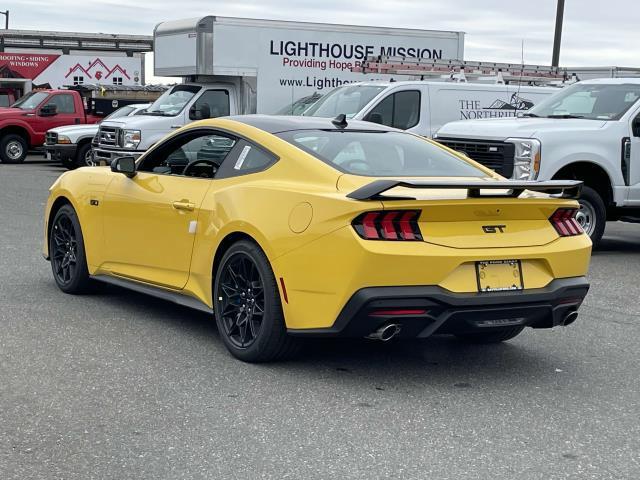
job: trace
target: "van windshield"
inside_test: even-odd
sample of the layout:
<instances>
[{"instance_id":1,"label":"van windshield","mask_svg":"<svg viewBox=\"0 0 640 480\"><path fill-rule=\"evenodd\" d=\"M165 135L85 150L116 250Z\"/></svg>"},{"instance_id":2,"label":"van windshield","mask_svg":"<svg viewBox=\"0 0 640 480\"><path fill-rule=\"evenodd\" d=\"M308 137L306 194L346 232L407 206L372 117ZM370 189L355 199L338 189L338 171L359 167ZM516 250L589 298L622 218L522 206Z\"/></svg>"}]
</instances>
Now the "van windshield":
<instances>
[{"instance_id":1,"label":"van windshield","mask_svg":"<svg viewBox=\"0 0 640 480\"><path fill-rule=\"evenodd\" d=\"M175 116L179 114L190 100L200 91L202 87L191 85L177 85L172 88L161 95L148 109L144 114L146 115Z\"/></svg>"},{"instance_id":2,"label":"van windshield","mask_svg":"<svg viewBox=\"0 0 640 480\"><path fill-rule=\"evenodd\" d=\"M387 87L383 86L363 85L358 85L354 86L343 86L335 89L328 93L302 114L305 116L333 118L340 114L345 114L347 118L352 118L359 112L374 98Z\"/></svg>"},{"instance_id":3,"label":"van windshield","mask_svg":"<svg viewBox=\"0 0 640 480\"><path fill-rule=\"evenodd\" d=\"M640 99L640 84L602 84L576 83L547 98L527 112L526 116L553 118L581 118L593 120L618 120Z\"/></svg>"}]
</instances>

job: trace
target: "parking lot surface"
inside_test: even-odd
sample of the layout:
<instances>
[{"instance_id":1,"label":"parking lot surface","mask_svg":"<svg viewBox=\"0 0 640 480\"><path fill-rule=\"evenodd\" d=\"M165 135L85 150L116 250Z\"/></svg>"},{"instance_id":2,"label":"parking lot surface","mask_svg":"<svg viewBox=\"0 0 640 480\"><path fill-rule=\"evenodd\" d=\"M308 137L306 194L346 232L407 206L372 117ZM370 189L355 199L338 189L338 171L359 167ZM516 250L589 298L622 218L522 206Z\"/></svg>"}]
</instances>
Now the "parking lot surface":
<instances>
[{"instance_id":1,"label":"parking lot surface","mask_svg":"<svg viewBox=\"0 0 640 480\"><path fill-rule=\"evenodd\" d=\"M209 315L106 285L88 296L66 296L55 287L48 263L41 257L42 215L48 187L64 169L31 156L25 165L0 165L0 478L5 479L366 479L640 479L640 225L610 224L601 249L594 254L590 276L592 287L577 322L565 329L526 331L511 342L496 346L470 346L444 336L417 342L383 344L364 341L323 341L310 344L298 360L255 366L234 360L227 352Z\"/></svg>"}]
</instances>

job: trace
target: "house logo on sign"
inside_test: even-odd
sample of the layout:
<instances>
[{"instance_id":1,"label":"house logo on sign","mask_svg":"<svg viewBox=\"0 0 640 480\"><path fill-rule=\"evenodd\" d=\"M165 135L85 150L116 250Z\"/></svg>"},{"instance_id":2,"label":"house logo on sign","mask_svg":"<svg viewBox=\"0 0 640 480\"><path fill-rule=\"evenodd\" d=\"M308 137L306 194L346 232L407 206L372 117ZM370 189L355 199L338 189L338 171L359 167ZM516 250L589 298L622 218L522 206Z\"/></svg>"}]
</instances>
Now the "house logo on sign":
<instances>
[{"instance_id":1,"label":"house logo on sign","mask_svg":"<svg viewBox=\"0 0 640 480\"><path fill-rule=\"evenodd\" d=\"M102 59L98 57L88 63L86 68L79 63L70 68L64 78L68 78L73 75L85 76L89 79L102 80L109 80L116 72L126 79L131 80L131 77L125 68L117 64L111 68L106 65Z\"/></svg>"}]
</instances>

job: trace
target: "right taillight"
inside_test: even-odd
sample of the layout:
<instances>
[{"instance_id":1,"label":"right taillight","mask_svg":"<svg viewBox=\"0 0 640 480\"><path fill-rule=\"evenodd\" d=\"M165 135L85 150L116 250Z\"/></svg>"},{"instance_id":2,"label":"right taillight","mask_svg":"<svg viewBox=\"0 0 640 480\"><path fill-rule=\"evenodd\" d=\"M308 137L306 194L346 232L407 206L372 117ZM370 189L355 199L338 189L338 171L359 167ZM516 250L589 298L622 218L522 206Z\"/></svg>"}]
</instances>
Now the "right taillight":
<instances>
[{"instance_id":1,"label":"right taillight","mask_svg":"<svg viewBox=\"0 0 640 480\"><path fill-rule=\"evenodd\" d=\"M569 236L581 235L584 231L578 222L575 217L578 210L574 208L561 208L556 210L549 220L559 235L564 237Z\"/></svg>"},{"instance_id":2,"label":"right taillight","mask_svg":"<svg viewBox=\"0 0 640 480\"><path fill-rule=\"evenodd\" d=\"M420 210L394 210L392 211L372 211L363 213L354 219L352 223L353 227L361 238L369 240L414 241L422 241L422 236L418 224L418 219L420 215Z\"/></svg>"}]
</instances>

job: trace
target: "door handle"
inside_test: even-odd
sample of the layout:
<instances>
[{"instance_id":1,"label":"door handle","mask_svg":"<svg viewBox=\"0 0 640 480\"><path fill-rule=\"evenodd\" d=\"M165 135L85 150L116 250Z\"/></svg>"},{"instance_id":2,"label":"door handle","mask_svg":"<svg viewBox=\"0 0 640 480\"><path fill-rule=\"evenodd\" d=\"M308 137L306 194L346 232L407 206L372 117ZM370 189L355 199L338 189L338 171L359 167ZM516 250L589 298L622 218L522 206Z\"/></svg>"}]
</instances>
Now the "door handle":
<instances>
[{"instance_id":1,"label":"door handle","mask_svg":"<svg viewBox=\"0 0 640 480\"><path fill-rule=\"evenodd\" d=\"M174 201L172 204L173 208L177 210L189 211L193 211L195 208L195 204L191 202L187 201Z\"/></svg>"},{"instance_id":2,"label":"door handle","mask_svg":"<svg viewBox=\"0 0 640 480\"><path fill-rule=\"evenodd\" d=\"M182 125L171 125L170 128L173 129L177 129L182 127Z\"/></svg>"}]
</instances>

